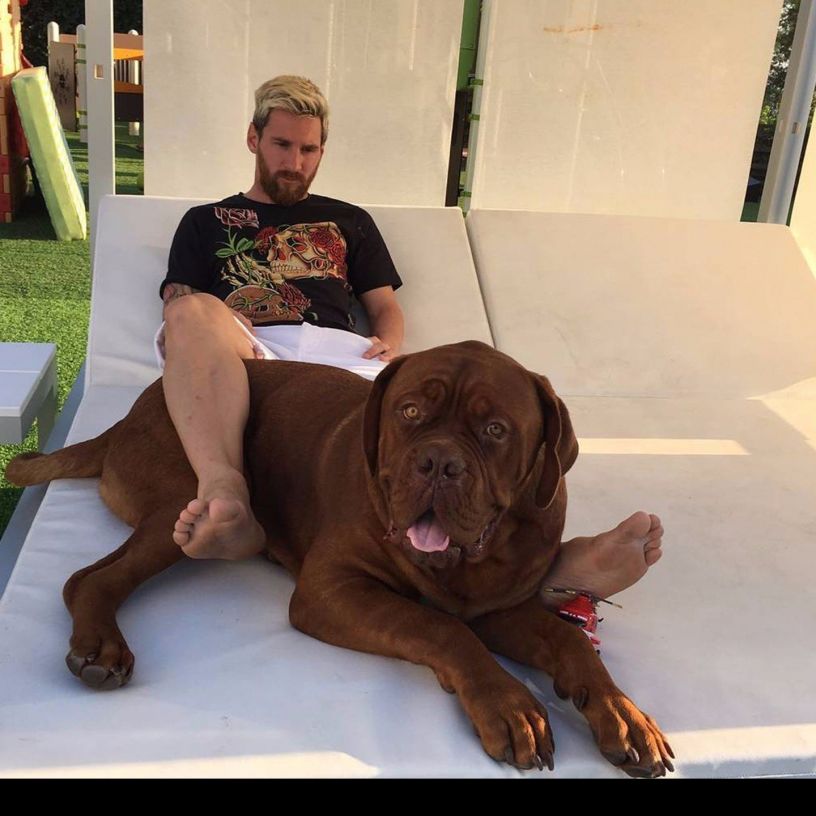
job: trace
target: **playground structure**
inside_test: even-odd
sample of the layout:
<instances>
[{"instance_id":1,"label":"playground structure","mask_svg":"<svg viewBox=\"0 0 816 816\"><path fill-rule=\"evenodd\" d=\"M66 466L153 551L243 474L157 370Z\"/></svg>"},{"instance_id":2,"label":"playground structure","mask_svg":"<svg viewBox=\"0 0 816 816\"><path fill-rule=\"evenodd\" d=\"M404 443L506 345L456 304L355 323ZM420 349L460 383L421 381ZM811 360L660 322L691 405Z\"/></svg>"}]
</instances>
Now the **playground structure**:
<instances>
[{"instance_id":1,"label":"playground structure","mask_svg":"<svg viewBox=\"0 0 816 816\"><path fill-rule=\"evenodd\" d=\"M85 25L78 25L76 34L62 34L56 22L50 22L47 27L48 37L48 73L63 128L70 131L80 131L80 141L87 142L87 98ZM114 33L113 40L114 121L128 121L131 135L138 135L144 112L142 74L144 52L143 37L134 30L125 33Z\"/></svg>"},{"instance_id":2,"label":"playground structure","mask_svg":"<svg viewBox=\"0 0 816 816\"><path fill-rule=\"evenodd\" d=\"M22 43L20 9L19 0L4 0L0 5L0 222L11 222L20 205L25 189L25 175L24 162L27 155L27 148L20 124L11 88L11 79L22 67Z\"/></svg>"}]
</instances>

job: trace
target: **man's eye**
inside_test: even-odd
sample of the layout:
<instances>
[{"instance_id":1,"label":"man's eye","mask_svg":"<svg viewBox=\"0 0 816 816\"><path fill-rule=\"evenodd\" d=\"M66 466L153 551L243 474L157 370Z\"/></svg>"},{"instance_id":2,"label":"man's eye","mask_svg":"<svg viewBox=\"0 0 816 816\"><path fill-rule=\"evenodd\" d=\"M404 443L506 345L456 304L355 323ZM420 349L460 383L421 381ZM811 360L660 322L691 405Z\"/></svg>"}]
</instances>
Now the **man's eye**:
<instances>
[{"instance_id":1,"label":"man's eye","mask_svg":"<svg viewBox=\"0 0 816 816\"><path fill-rule=\"evenodd\" d=\"M416 405L411 404L404 407L402 412L404 417L409 420L414 420L418 419L420 415L420 411Z\"/></svg>"},{"instance_id":2,"label":"man's eye","mask_svg":"<svg viewBox=\"0 0 816 816\"><path fill-rule=\"evenodd\" d=\"M506 430L502 424L498 423L492 423L487 426L486 430L487 434L495 438L501 438L505 434Z\"/></svg>"}]
</instances>

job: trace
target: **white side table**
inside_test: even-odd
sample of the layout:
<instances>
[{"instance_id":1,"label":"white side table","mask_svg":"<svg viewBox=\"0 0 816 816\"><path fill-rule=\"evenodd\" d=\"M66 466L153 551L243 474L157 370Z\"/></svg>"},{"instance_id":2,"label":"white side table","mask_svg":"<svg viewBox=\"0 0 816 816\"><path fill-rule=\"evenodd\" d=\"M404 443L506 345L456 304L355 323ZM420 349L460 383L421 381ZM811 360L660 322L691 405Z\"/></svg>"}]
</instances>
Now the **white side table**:
<instances>
[{"instance_id":1,"label":"white side table","mask_svg":"<svg viewBox=\"0 0 816 816\"><path fill-rule=\"evenodd\" d=\"M0 343L0 442L16 444L22 443L36 416L38 420L38 449L42 450L54 425L57 401L56 345L48 343Z\"/></svg>"}]
</instances>

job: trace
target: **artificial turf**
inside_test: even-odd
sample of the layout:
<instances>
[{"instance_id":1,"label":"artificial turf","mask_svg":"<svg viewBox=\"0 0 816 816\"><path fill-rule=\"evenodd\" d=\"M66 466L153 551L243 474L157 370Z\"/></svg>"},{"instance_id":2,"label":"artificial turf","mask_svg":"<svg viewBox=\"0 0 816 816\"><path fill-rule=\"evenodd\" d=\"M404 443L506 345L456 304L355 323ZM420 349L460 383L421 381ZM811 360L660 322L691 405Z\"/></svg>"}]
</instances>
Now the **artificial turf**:
<instances>
[{"instance_id":1,"label":"artificial turf","mask_svg":"<svg viewBox=\"0 0 816 816\"><path fill-rule=\"evenodd\" d=\"M88 240L57 242L43 199L28 197L12 224L0 224L0 342L49 342L57 344L58 399L60 408L73 384L85 356L90 302L90 261ZM135 148L141 137L128 135L126 122L116 124L116 193L121 194L142 194L137 182L143 166L142 154ZM22 491L10 485L3 476L7 462L20 452L36 450L36 423L21 445L0 445L0 536L5 528ZM66 136L87 204L88 172L87 146L79 142L78 134L68 132Z\"/></svg>"}]
</instances>

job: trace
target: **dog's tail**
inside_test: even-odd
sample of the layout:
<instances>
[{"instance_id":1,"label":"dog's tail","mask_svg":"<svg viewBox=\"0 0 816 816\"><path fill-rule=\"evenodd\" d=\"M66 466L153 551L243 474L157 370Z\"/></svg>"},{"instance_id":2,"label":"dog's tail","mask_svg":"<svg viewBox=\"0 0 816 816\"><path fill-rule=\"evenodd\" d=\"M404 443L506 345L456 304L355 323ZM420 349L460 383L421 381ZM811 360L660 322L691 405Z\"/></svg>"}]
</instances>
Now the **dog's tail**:
<instances>
[{"instance_id":1,"label":"dog's tail","mask_svg":"<svg viewBox=\"0 0 816 816\"><path fill-rule=\"evenodd\" d=\"M23 453L11 460L7 466L5 474L8 481L16 486L28 486L45 482L59 478L83 478L100 476L105 455L108 449L111 435L117 426L115 425L97 437L62 449L49 454L33 453Z\"/></svg>"}]
</instances>

